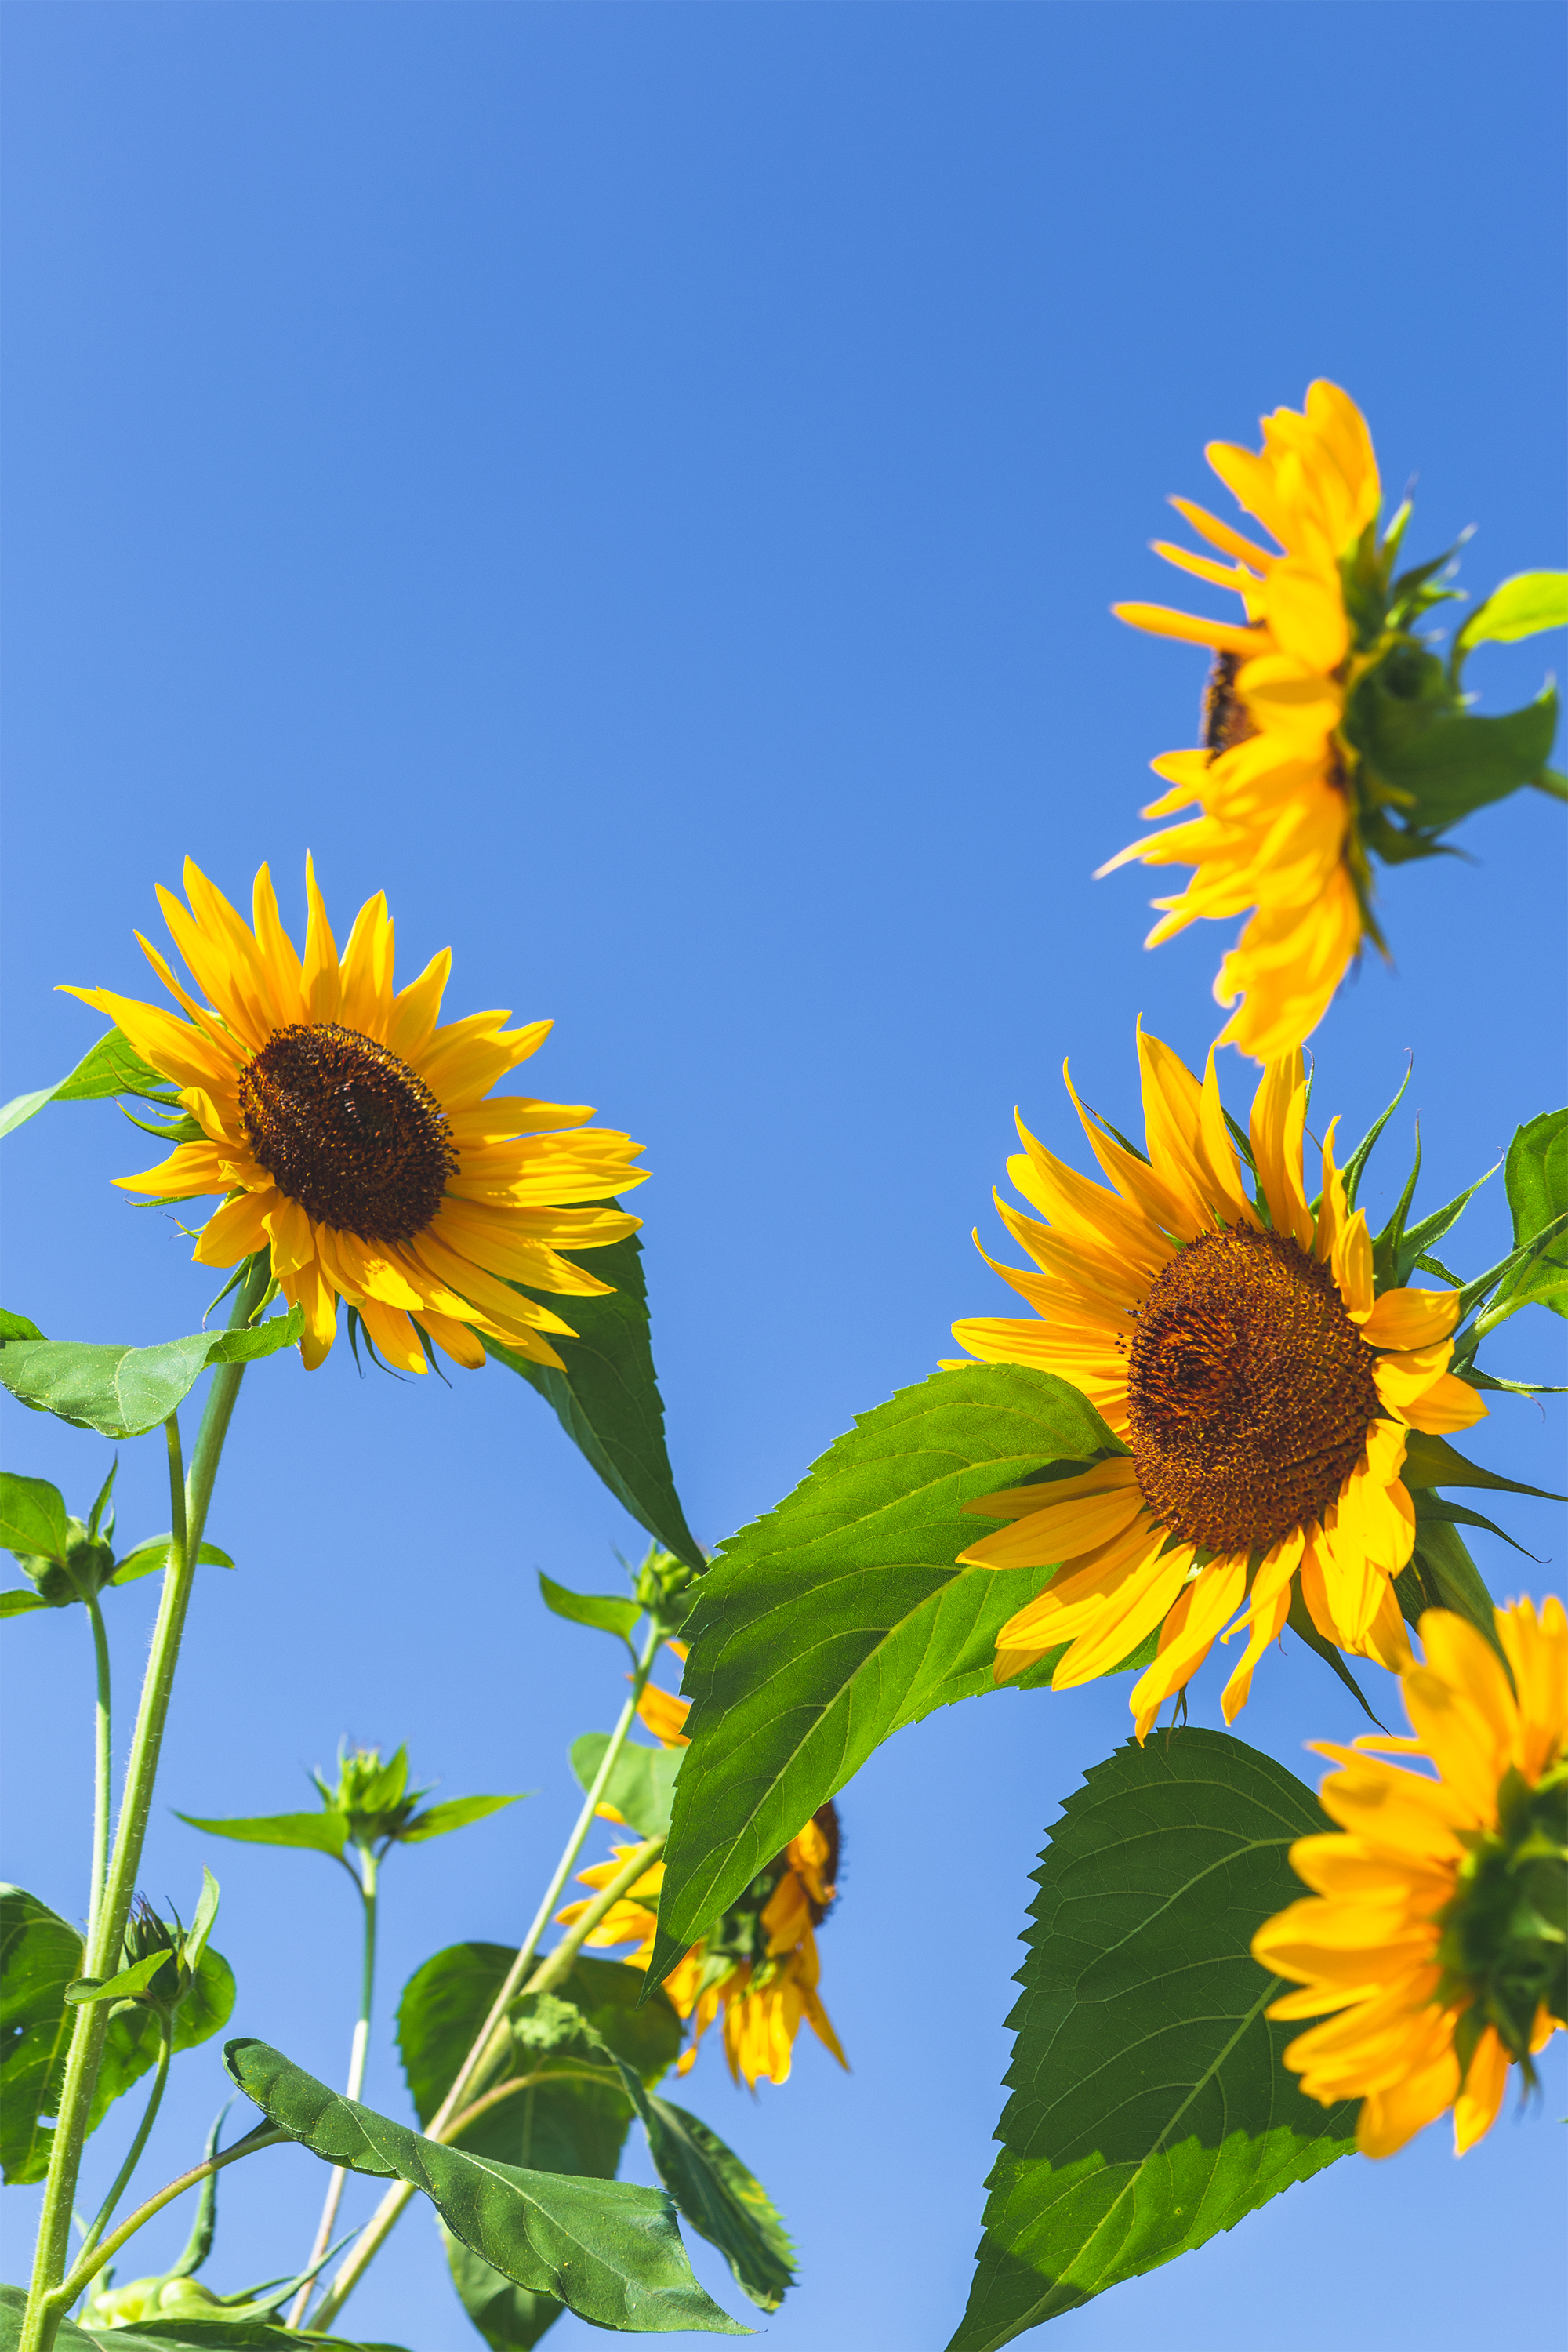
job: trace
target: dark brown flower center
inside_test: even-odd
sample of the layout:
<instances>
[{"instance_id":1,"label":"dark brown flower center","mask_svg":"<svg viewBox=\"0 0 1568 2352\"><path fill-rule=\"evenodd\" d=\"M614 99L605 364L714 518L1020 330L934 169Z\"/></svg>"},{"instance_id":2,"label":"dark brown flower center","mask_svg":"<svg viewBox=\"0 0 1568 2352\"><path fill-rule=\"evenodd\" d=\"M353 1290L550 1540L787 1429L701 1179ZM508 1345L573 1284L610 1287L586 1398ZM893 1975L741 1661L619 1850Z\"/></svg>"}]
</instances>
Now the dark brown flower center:
<instances>
[{"instance_id":1,"label":"dark brown flower center","mask_svg":"<svg viewBox=\"0 0 1568 2352\"><path fill-rule=\"evenodd\" d=\"M1243 1228L1203 1236L1181 1251L1159 1276L1140 1313L1128 1363L1131 1441L1141 1491L1154 1514L1183 1538L1224 1554L1269 1546L1293 1528L1321 1521L1363 1449L1368 1426L1382 1410L1373 1378L1373 1355L1350 1318L1330 1271L1289 1237Z\"/></svg>"},{"instance_id":2,"label":"dark brown flower center","mask_svg":"<svg viewBox=\"0 0 1568 2352\"><path fill-rule=\"evenodd\" d=\"M367 1035L335 1024L296 1024L276 1032L239 1075L239 1106L244 1129L257 1160L283 1192L321 1224L372 1241L394 1244L412 1238L430 1224L458 1160L448 1124L433 1092L400 1057Z\"/></svg>"},{"instance_id":3,"label":"dark brown flower center","mask_svg":"<svg viewBox=\"0 0 1568 2352\"><path fill-rule=\"evenodd\" d=\"M1203 746L1215 756L1251 738L1258 731L1248 709L1235 689L1242 657L1233 651L1216 654L1205 688L1203 706Z\"/></svg>"}]
</instances>

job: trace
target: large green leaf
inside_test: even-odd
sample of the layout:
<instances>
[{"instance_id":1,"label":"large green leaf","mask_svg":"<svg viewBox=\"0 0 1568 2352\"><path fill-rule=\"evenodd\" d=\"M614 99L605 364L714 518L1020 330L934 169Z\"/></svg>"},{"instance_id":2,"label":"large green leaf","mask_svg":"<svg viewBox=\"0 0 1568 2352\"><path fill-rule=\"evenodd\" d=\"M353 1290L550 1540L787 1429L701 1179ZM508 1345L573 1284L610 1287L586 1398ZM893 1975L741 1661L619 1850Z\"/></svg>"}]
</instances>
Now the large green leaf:
<instances>
[{"instance_id":1,"label":"large green leaf","mask_svg":"<svg viewBox=\"0 0 1568 2352\"><path fill-rule=\"evenodd\" d=\"M0 1347L0 1381L20 1402L116 1440L143 1434L167 1419L209 1364L256 1361L297 1340L303 1328L302 1311L298 1307L254 1327L198 1334L146 1348L40 1340L12 1340Z\"/></svg>"},{"instance_id":2,"label":"large green leaf","mask_svg":"<svg viewBox=\"0 0 1568 2352\"><path fill-rule=\"evenodd\" d=\"M961 1509L966 1500L1015 1486L1054 1463L1089 1464L1121 1446L1080 1394L1052 1375L1015 1365L977 1365L940 1373L860 1417L780 1506L731 1539L700 1585L683 1635L692 1643L682 1686L694 1704L685 1727L691 1742L676 1789L653 1977L660 1977L889 1734L942 1705L991 1689L995 1634L1050 1580L1048 1568L997 1571L953 1565L993 1525Z\"/></svg>"},{"instance_id":3,"label":"large green leaf","mask_svg":"<svg viewBox=\"0 0 1568 2352\"><path fill-rule=\"evenodd\" d=\"M795 2280L795 2250L779 2215L760 2182L707 2124L679 2105L646 2093L630 2068L620 2068L647 2133L654 2163L683 2217L722 2252L739 2286L764 2311L776 2311Z\"/></svg>"},{"instance_id":4,"label":"large green leaf","mask_svg":"<svg viewBox=\"0 0 1568 2352\"><path fill-rule=\"evenodd\" d=\"M526 1292L572 1325L577 1338L554 1341L565 1370L534 1363L487 1338L489 1355L525 1378L552 1404L567 1433L630 1515L667 1549L700 1571L705 1556L689 1528L670 1470L665 1441L663 1410L653 1361L648 1309L639 1243L635 1234L608 1246L565 1256L615 1288L609 1295L572 1297Z\"/></svg>"},{"instance_id":5,"label":"large green leaf","mask_svg":"<svg viewBox=\"0 0 1568 2352\"><path fill-rule=\"evenodd\" d=\"M689 2268L668 2195L627 2183L571 2177L503 2163L464 2148L442 2146L334 2092L262 2042L243 2038L225 2044L225 2060L233 2077L269 2118L329 2164L405 2181L429 2196L449 2231L517 2284L552 2294L594 2324L637 2332L743 2332L703 2291Z\"/></svg>"},{"instance_id":6,"label":"large green leaf","mask_svg":"<svg viewBox=\"0 0 1568 2352\"><path fill-rule=\"evenodd\" d=\"M1226 1734L1187 1728L1126 1747L1086 1774L1087 1787L1068 1798L1041 1859L1019 2000L1009 2018L1016 2037L975 2279L950 2352L985 2352L1202 2242L1353 2147L1354 2105L1326 2109L1302 2095L1280 2056L1299 2027L1268 2022L1263 2010L1285 1988L1249 1957L1256 1928L1303 1892L1287 1860L1291 1842L1328 1827L1310 1790L1279 1765Z\"/></svg>"},{"instance_id":7,"label":"large green leaf","mask_svg":"<svg viewBox=\"0 0 1568 2352\"><path fill-rule=\"evenodd\" d=\"M19 1096L0 1108L0 1137L13 1131L51 1102L106 1098L125 1094L174 1105L178 1094L171 1082L142 1061L119 1030L112 1030L94 1045L78 1066L57 1085Z\"/></svg>"},{"instance_id":8,"label":"large green leaf","mask_svg":"<svg viewBox=\"0 0 1568 2352\"><path fill-rule=\"evenodd\" d=\"M320 2335L293 2333L263 2322L226 2323L192 2320L94 2331L66 2319L60 2322L56 2342L61 2352L177 2352L177 2347L191 2347L191 2352L291 2352L309 2347L310 2352L400 2352L400 2347ZM0 2352L16 2352L26 2298L23 2289L0 2284Z\"/></svg>"},{"instance_id":9,"label":"large green leaf","mask_svg":"<svg viewBox=\"0 0 1568 2352\"><path fill-rule=\"evenodd\" d=\"M1404 703L1393 694L1362 698L1356 718L1373 722L1362 743L1379 777L1410 800L1401 813L1420 833L1440 832L1471 812L1533 781L1545 766L1556 730L1558 699L1549 686L1539 698L1517 710L1493 717L1470 714L1433 715L1425 703Z\"/></svg>"},{"instance_id":10,"label":"large green leaf","mask_svg":"<svg viewBox=\"0 0 1568 2352\"><path fill-rule=\"evenodd\" d=\"M1509 1148L1504 1180L1513 1217L1515 1246L1523 1249L1568 1212L1568 1108L1542 1113L1517 1129ZM1510 1312L1529 1303L1539 1303L1568 1318L1568 1232L1549 1242L1500 1285L1493 1305L1505 1304Z\"/></svg>"},{"instance_id":11,"label":"large green leaf","mask_svg":"<svg viewBox=\"0 0 1568 2352\"><path fill-rule=\"evenodd\" d=\"M42 2119L56 2113L74 2017L66 1989L83 1976L84 1947L79 1931L24 1889L0 1885L0 2168L8 2186L42 2180L47 2167L53 2126ZM138 2006L111 2016L88 2128L96 2129L111 2104L153 2065L159 2046L156 2021L152 2010ZM203 1952L193 1988L175 2015L174 2042L176 2052L195 2046L219 2030L232 2012L236 1985L227 1963L210 1948Z\"/></svg>"}]
</instances>

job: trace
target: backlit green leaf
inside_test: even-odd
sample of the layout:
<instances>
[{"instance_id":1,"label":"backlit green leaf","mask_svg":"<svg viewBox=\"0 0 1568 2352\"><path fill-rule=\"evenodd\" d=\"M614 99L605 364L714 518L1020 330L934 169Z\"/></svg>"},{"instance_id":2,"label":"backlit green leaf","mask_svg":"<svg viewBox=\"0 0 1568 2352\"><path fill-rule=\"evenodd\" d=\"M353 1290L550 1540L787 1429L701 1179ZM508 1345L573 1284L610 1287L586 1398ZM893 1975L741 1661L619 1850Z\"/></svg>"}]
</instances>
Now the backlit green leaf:
<instances>
[{"instance_id":1,"label":"backlit green leaf","mask_svg":"<svg viewBox=\"0 0 1568 2352\"><path fill-rule=\"evenodd\" d=\"M829 1797L840 1790L883 1739L942 1705L992 1690L995 1636L1008 1618L1050 1581L1049 1568L998 1571L954 1564L994 1523L962 1511L965 1500L1016 1485L1053 1464L1084 1464L1123 1449L1085 1399L1055 1376L1016 1365L977 1365L939 1373L859 1418L781 1505L731 1538L697 1588L682 1689L694 1702L685 1727L691 1742L676 1790L653 1976L661 1976Z\"/></svg>"},{"instance_id":2,"label":"backlit green leaf","mask_svg":"<svg viewBox=\"0 0 1568 2352\"><path fill-rule=\"evenodd\" d=\"M171 1082L142 1061L121 1033L113 1029L93 1045L79 1065L57 1085L19 1096L0 1108L0 1137L13 1131L52 1101L102 1099L125 1094L174 1104L177 1094Z\"/></svg>"},{"instance_id":3,"label":"backlit green leaf","mask_svg":"<svg viewBox=\"0 0 1568 2352\"><path fill-rule=\"evenodd\" d=\"M186 2347L189 2352L401 2352L401 2347L355 2339L287 2332L282 2326L254 2321L228 2322L184 2319L93 2331L68 2319L61 2321L55 2341L60 2352L177 2352ZM26 2299L23 2290L5 2284L0 2287L0 2352L15 2352L21 2339L21 2325Z\"/></svg>"},{"instance_id":4,"label":"backlit green leaf","mask_svg":"<svg viewBox=\"0 0 1568 2352\"><path fill-rule=\"evenodd\" d=\"M1292 1841L1328 1827L1310 1790L1279 1766L1226 1734L1188 1728L1128 1746L1088 1772L1086 1788L1068 1798L1041 1859L1018 2001L1009 2020L1016 2040L975 2280L950 2352L985 2352L1227 2230L1273 2196L1352 2149L1354 2106L1326 2109L1302 2095L1279 2055L1300 2027L1268 2022L1262 2011L1285 1988L1249 1957L1256 1928L1303 1892L1287 1860Z\"/></svg>"},{"instance_id":5,"label":"backlit green leaf","mask_svg":"<svg viewBox=\"0 0 1568 2352\"><path fill-rule=\"evenodd\" d=\"M176 1817L201 1831L238 1842L315 1851L341 1858L347 1840L349 1823L343 1814L327 1808L318 1812L289 1814L270 1817L216 1819L177 1813Z\"/></svg>"},{"instance_id":6,"label":"backlit green leaf","mask_svg":"<svg viewBox=\"0 0 1568 2352\"><path fill-rule=\"evenodd\" d=\"M117 1562L110 1582L118 1588L153 1573L161 1573L167 1565L168 1554L173 1540L172 1534L166 1533L145 1540ZM203 1542L198 1550L198 1565L214 1565L233 1570L236 1564L230 1557L215 1545Z\"/></svg>"},{"instance_id":7,"label":"backlit green leaf","mask_svg":"<svg viewBox=\"0 0 1568 2352\"><path fill-rule=\"evenodd\" d=\"M1543 1113L1518 1129L1509 1147L1504 1180L1513 1217L1515 1247L1525 1248L1568 1212L1568 1108ZM1568 1231L1554 1238L1501 1282L1492 1306L1506 1305L1509 1313L1529 1303L1539 1303L1560 1315L1568 1316Z\"/></svg>"},{"instance_id":8,"label":"backlit green leaf","mask_svg":"<svg viewBox=\"0 0 1568 2352\"><path fill-rule=\"evenodd\" d=\"M620 2069L647 2133L655 2165L686 2221L722 2252L738 2284L763 2311L776 2311L795 2280L795 2250L780 2217L759 2181L710 2126L685 2109L645 2092L630 2068Z\"/></svg>"},{"instance_id":9,"label":"backlit green leaf","mask_svg":"<svg viewBox=\"0 0 1568 2352\"><path fill-rule=\"evenodd\" d=\"M580 1594L560 1584L540 1571L539 1580L542 1596L548 1609L562 1618L599 1630L605 1630L628 1642L643 1612L637 1601L626 1596Z\"/></svg>"},{"instance_id":10,"label":"backlit green leaf","mask_svg":"<svg viewBox=\"0 0 1568 2352\"><path fill-rule=\"evenodd\" d=\"M447 1833L489 1816L521 1800L522 1792L507 1795L479 1795L443 1801L415 1816L398 1833L398 1842L404 1843L422 1842Z\"/></svg>"},{"instance_id":11,"label":"backlit green leaf","mask_svg":"<svg viewBox=\"0 0 1568 2352\"><path fill-rule=\"evenodd\" d=\"M1539 571L1517 575L1501 583L1465 622L1455 640L1456 665L1477 645L1487 642L1508 643L1555 627L1568 626L1568 572Z\"/></svg>"},{"instance_id":12,"label":"backlit green leaf","mask_svg":"<svg viewBox=\"0 0 1568 2352\"><path fill-rule=\"evenodd\" d=\"M17 1554L41 1557L61 1563L65 1559L69 1538L68 1517L62 1495L50 1482L0 1471L0 1546Z\"/></svg>"},{"instance_id":13,"label":"backlit green leaf","mask_svg":"<svg viewBox=\"0 0 1568 2352\"><path fill-rule=\"evenodd\" d=\"M612 1245L578 1254L561 1253L614 1288L610 1295L573 1297L525 1292L569 1321L578 1337L555 1342L565 1370L534 1363L487 1338L489 1355L525 1378L552 1404L567 1433L623 1506L664 1548L700 1571L705 1557L688 1527L670 1469L665 1441L663 1411L652 1355L648 1310L639 1241L635 1234Z\"/></svg>"},{"instance_id":14,"label":"backlit green leaf","mask_svg":"<svg viewBox=\"0 0 1568 2352\"><path fill-rule=\"evenodd\" d=\"M643 1838L663 1835L668 1831L676 1780L685 1750L624 1745L617 1757L602 1794L602 1801L615 1809ZM570 1754L573 1769L584 1791L592 1786L609 1742L609 1734L584 1734L574 1742Z\"/></svg>"},{"instance_id":15,"label":"backlit green leaf","mask_svg":"<svg viewBox=\"0 0 1568 2352\"><path fill-rule=\"evenodd\" d=\"M254 1361L298 1340L303 1327L302 1310L297 1307L255 1327L198 1334L142 1349L91 1343L11 1340L0 1348L0 1381L21 1403L112 1438L142 1435L168 1418L209 1364Z\"/></svg>"},{"instance_id":16,"label":"backlit green leaf","mask_svg":"<svg viewBox=\"0 0 1568 2352\"><path fill-rule=\"evenodd\" d=\"M340 2095L261 2042L244 2038L226 2043L225 2058L233 2077L269 2118L324 2161L377 2177L401 2179L429 2196L451 2233L519 2285L551 2294L597 2325L642 2332L743 2332L704 2292L690 2271L668 2196L627 2183L581 2179L500 2162L464 2148L442 2146Z\"/></svg>"},{"instance_id":17,"label":"backlit green leaf","mask_svg":"<svg viewBox=\"0 0 1568 2352\"><path fill-rule=\"evenodd\" d=\"M48 1608L54 1605L37 1591L17 1589L0 1592L0 1620Z\"/></svg>"}]
</instances>

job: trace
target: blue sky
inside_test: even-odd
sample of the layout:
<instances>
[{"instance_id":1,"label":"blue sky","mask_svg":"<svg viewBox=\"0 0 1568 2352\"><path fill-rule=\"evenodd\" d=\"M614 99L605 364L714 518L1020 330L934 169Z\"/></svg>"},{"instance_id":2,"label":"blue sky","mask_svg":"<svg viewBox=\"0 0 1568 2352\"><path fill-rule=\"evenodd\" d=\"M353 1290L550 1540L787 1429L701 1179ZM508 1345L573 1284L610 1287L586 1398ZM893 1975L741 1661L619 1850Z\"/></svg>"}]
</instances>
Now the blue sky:
<instances>
[{"instance_id":1,"label":"blue sky","mask_svg":"<svg viewBox=\"0 0 1568 2352\"><path fill-rule=\"evenodd\" d=\"M187 853L237 898L265 857L296 920L307 845L341 921L384 886L410 971L450 941L454 1007L555 1017L538 1084L644 1139L655 1180L639 1192L672 1454L693 1526L710 1543L777 1499L854 1413L928 1372L955 1316L1000 1310L971 1238L1008 1149L1014 1103L1057 1150L1077 1148L1060 1061L1119 1125L1134 1118L1134 1016L1201 1058L1220 927L1143 955L1149 876L1088 877L1135 828L1152 754L1192 740L1202 657L1121 629L1110 601L1159 594L1165 493L1207 494L1201 449L1330 374L1366 409L1391 497L1415 482L1413 551L1435 554L1471 522L1470 586L1563 559L1562 13L1538 5L13 5L6 10L6 1096L61 1075L100 1028L54 982L142 989L134 940ZM241 1975L236 2024L337 2075L353 2004L352 1896L315 1858L210 1849L165 1812L287 1810L342 1735L411 1748L445 1791L530 1789L527 1805L390 1866L382 2002L443 1942L516 1937L570 1814L569 1741L610 1721L622 1688L611 1647L544 1614L532 1571L601 1589L637 1538L532 1396L496 1370L442 1386L358 1378L343 1349L316 1376L278 1360L247 1376L211 1526L241 1566L199 1590L145 1872L186 1908L205 1853L226 1887L217 1939ZM847 1792L845 1897L823 1936L824 1990L855 2073L805 2046L791 2084L751 2103L705 2054L689 2095L767 2181L799 2240L804 2280L766 2337L816 2352L923 2352L945 2340L968 2288L1030 1871L1058 1800L1125 1734L1124 1685L971 1704L899 1738ZM1064 2352L1123 2346L1471 2345L1495 2312L1498 2270L1453 2249L1506 2246L1510 2319L1526 2335L1555 2314L1563 2065L1540 2107L1457 2167L1436 2131L1390 2165L1345 2161L1202 2252L1053 2325ZM1383 895L1394 969L1368 961L1318 1034L1319 1087L1356 1133L1413 1062L1431 1203L1494 1162L1519 1121L1562 1100L1563 810L1528 793L1468 824L1458 857L1394 873ZM7 1297L54 1336L148 1341L195 1328L211 1289L168 1220L109 1190L142 1140L103 1107L57 1109L10 1141ZM69 1913L83 1902L89 1667L78 1618L7 1629L7 1873ZM277 2152L229 2176L213 2282L232 2288L302 2259L321 2184L315 2167ZM416 2213L350 2307L347 2325L426 2352L477 2347ZM1302 1739L1354 1731L1336 1685L1298 1650L1267 1666L1239 1731L1303 1771ZM1485 1461L1548 1486L1562 1452L1558 1405L1503 1401L1476 1444ZM9 1464L89 1496L109 1448L5 1405ZM216 2044L183 2065L153 2146L160 2175L186 2162L223 2091ZM1561 1380L1560 1327L1533 1311L1493 1343L1494 1370ZM1540 642L1475 657L1483 708L1524 700L1553 655ZM123 1530L165 1524L153 1442L121 1450ZM1455 1236L1454 1264L1489 1265L1508 1231L1496 1183ZM152 1610L145 1585L113 1607L127 1708ZM1505 1516L1531 1553L1563 1559L1554 1513L1522 1502ZM1477 1538L1499 1591L1563 1580ZM3 2273L23 2275L34 2197L11 2194ZM402 2114L396 2056L381 2036L366 2095ZM1373 1197L1389 1199L1408 1164L1405 1113Z\"/></svg>"}]
</instances>

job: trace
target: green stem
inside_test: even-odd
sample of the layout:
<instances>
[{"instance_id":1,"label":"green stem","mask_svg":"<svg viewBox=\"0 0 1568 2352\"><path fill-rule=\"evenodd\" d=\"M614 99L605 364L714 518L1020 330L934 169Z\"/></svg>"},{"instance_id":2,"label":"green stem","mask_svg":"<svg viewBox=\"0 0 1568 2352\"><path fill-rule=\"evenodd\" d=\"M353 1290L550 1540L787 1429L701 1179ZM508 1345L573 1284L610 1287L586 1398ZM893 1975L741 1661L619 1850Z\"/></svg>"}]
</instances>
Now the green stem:
<instances>
[{"instance_id":1,"label":"green stem","mask_svg":"<svg viewBox=\"0 0 1568 2352\"><path fill-rule=\"evenodd\" d=\"M426 2128L428 2137L442 2140L454 2117L482 2090L506 2046L504 2032L508 2009L527 1979L535 1953L590 1829L612 1770L628 1734L664 1633L658 1621L651 1621L632 1679L632 1689L528 1933L447 2095ZM401 2181L387 2191L313 2316L312 2328L322 2332L330 2326L415 2193L411 2186Z\"/></svg>"},{"instance_id":2,"label":"green stem","mask_svg":"<svg viewBox=\"0 0 1568 2352\"><path fill-rule=\"evenodd\" d=\"M363 1937L360 2007L353 2038L345 2095L352 2100L359 2099L363 2084L373 2002L377 1918L377 1857L370 1846L362 1846L360 1890L363 1910ZM333 2168L329 2181L316 2233L305 2267L308 2274L287 2316L284 2326L296 2330L301 2327L317 2284L316 2275L331 2247L336 2217L346 2178L345 2168Z\"/></svg>"},{"instance_id":3,"label":"green stem","mask_svg":"<svg viewBox=\"0 0 1568 2352\"><path fill-rule=\"evenodd\" d=\"M138 2207L125 2221L88 2256L80 2257L67 2278L47 2298L58 2318L132 2237L171 2202L192 2187L243 2158L269 2146L291 2143L291 2136L279 2128L264 2123L228 2149L177 2177Z\"/></svg>"},{"instance_id":4,"label":"green stem","mask_svg":"<svg viewBox=\"0 0 1568 2352\"><path fill-rule=\"evenodd\" d=\"M93 2252L133 2174L148 2139L163 2099L168 2075L173 2046L173 2017L169 2012L159 2013L160 2044L155 2074L142 2118L122 2165L87 2234L78 2255L79 2263Z\"/></svg>"},{"instance_id":5,"label":"green stem","mask_svg":"<svg viewBox=\"0 0 1568 2352\"><path fill-rule=\"evenodd\" d=\"M90 1946L95 1936L107 1870L111 1791L111 1698L110 1661L104 1621L97 1595L86 1596L86 1605L93 1639L96 1668L94 1824L88 1939Z\"/></svg>"},{"instance_id":6,"label":"green stem","mask_svg":"<svg viewBox=\"0 0 1568 2352\"><path fill-rule=\"evenodd\" d=\"M105 1979L116 1971L136 1885L184 1625L216 1474L245 1366L220 1363L214 1370L188 1478L184 1476L177 1416L172 1413L165 1424L170 1466L173 1537L131 1748L117 1827L102 1895L84 1958L83 1974ZM66 2064L39 2222L29 2297L16 2352L50 2352L63 2310L57 2294L68 2256L70 2223L89 2118L107 2034L109 2003L90 2002L79 2006ZM247 1321L267 1281L266 1261L261 1259L237 1291L230 1328Z\"/></svg>"}]
</instances>

